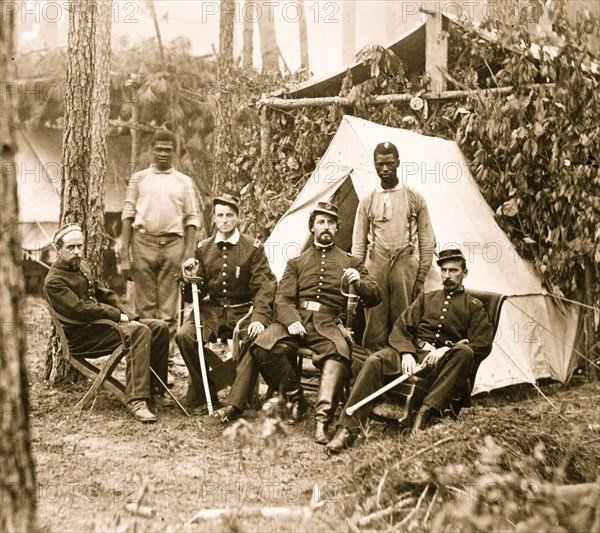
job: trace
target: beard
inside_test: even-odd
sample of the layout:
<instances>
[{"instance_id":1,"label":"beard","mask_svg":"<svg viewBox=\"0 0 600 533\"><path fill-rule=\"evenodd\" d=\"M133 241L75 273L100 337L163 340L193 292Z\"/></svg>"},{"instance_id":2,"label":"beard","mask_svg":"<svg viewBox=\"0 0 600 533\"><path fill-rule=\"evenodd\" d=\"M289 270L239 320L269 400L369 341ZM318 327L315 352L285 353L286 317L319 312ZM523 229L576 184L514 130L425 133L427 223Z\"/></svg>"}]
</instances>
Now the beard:
<instances>
[{"instance_id":1,"label":"beard","mask_svg":"<svg viewBox=\"0 0 600 533\"><path fill-rule=\"evenodd\" d=\"M333 235L328 231L323 231L323 232L319 234L317 238L317 242L321 244L329 244L333 242Z\"/></svg>"}]
</instances>

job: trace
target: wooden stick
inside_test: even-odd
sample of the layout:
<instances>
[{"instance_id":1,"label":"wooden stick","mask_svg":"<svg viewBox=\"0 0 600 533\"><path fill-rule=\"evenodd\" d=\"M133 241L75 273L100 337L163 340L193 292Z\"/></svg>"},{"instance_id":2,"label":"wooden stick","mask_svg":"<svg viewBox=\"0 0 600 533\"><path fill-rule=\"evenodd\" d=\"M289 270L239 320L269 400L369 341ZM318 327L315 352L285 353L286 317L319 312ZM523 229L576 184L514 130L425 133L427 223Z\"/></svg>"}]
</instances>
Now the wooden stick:
<instances>
[{"instance_id":1,"label":"wooden stick","mask_svg":"<svg viewBox=\"0 0 600 533\"><path fill-rule=\"evenodd\" d=\"M258 100L258 104L278 109L290 109L308 107L325 107L333 105L343 105L348 106L354 103L349 97L336 97L325 97L286 99L275 97L264 97ZM443 101L461 99L471 96L482 95L503 95L512 93L515 89L513 86L497 87L498 88L445 91L438 93L428 92L420 96L426 100ZM415 94L392 94L390 95L379 95L371 97L365 99L365 103L373 105L380 105L389 103L408 102L414 98ZM551 83L548 84L532 84L527 86L527 88L540 87L545 87L552 88L556 85Z\"/></svg>"},{"instance_id":2,"label":"wooden stick","mask_svg":"<svg viewBox=\"0 0 600 533\"><path fill-rule=\"evenodd\" d=\"M405 463L411 461L417 457L424 454L440 445L453 440L457 437L451 436L452 437L447 437L438 441L432 445L425 448L421 450L407 458L403 459L395 464L394 469Z\"/></svg>"},{"instance_id":3,"label":"wooden stick","mask_svg":"<svg viewBox=\"0 0 600 533\"><path fill-rule=\"evenodd\" d=\"M395 524L395 528L399 528L410 520L418 511L429 489L430 484L428 483L422 493L414 509L403 519L397 524Z\"/></svg>"},{"instance_id":4,"label":"wooden stick","mask_svg":"<svg viewBox=\"0 0 600 533\"><path fill-rule=\"evenodd\" d=\"M392 514L400 509L410 502L414 501L415 497L410 497L399 500L392 505L382 510L377 511L363 517L358 520L357 524L359 527L363 527L367 526L372 522L386 517Z\"/></svg>"}]
</instances>

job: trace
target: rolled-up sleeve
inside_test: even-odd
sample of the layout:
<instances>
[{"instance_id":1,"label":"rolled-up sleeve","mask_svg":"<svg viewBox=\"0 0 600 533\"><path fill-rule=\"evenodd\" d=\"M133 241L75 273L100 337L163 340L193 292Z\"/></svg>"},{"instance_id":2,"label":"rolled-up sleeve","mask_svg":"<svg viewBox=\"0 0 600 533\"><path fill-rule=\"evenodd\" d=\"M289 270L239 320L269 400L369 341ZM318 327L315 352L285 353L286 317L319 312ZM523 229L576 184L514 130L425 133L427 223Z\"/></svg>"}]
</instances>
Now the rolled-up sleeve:
<instances>
[{"instance_id":1,"label":"rolled-up sleeve","mask_svg":"<svg viewBox=\"0 0 600 533\"><path fill-rule=\"evenodd\" d=\"M364 263L367 251L368 240L369 222L367 214L367 200L362 200L359 204L356 215L354 225L352 243L352 255L357 258L360 262Z\"/></svg>"},{"instance_id":2,"label":"rolled-up sleeve","mask_svg":"<svg viewBox=\"0 0 600 533\"><path fill-rule=\"evenodd\" d=\"M197 228L199 225L198 210L196 198L196 191L192 179L186 176L185 185L185 195L183 219L183 226L194 226Z\"/></svg>"},{"instance_id":3,"label":"rolled-up sleeve","mask_svg":"<svg viewBox=\"0 0 600 533\"><path fill-rule=\"evenodd\" d=\"M136 214L136 209L137 201L139 193L139 188L140 174L136 172L130 179L128 184L122 215L122 221L130 218L134 219Z\"/></svg>"}]
</instances>

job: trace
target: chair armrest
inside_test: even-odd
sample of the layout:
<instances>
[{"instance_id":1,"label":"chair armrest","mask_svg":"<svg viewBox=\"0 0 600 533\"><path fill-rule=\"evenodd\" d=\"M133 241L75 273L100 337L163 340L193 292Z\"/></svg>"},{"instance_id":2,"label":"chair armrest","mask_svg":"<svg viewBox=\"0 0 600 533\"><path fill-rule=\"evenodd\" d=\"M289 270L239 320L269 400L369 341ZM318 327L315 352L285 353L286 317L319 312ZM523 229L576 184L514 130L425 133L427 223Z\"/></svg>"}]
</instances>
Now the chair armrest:
<instances>
[{"instance_id":1,"label":"chair armrest","mask_svg":"<svg viewBox=\"0 0 600 533\"><path fill-rule=\"evenodd\" d=\"M125 337L119 323L113 321L108 319L98 319L93 321L87 322L68 318L55 311L49 303L48 308L51 315L53 315L59 322L63 324L78 325L105 325L111 327L116 330L119 334L121 340L121 344L124 350L128 349L127 348Z\"/></svg>"},{"instance_id":2,"label":"chair armrest","mask_svg":"<svg viewBox=\"0 0 600 533\"><path fill-rule=\"evenodd\" d=\"M251 317L253 309L251 305L249 310L236 324L233 330L232 337L232 342L233 346L232 349L232 353L233 359L237 361L239 356L240 344L240 333L243 322L247 320Z\"/></svg>"}]
</instances>

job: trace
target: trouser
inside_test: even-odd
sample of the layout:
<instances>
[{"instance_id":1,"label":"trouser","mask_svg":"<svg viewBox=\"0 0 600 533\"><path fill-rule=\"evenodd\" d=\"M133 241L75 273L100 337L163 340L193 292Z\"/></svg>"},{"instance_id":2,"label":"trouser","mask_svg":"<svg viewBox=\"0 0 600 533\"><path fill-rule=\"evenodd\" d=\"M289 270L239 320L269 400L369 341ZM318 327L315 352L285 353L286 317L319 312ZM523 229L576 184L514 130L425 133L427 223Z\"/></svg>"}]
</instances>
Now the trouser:
<instances>
[{"instance_id":1,"label":"trouser","mask_svg":"<svg viewBox=\"0 0 600 533\"><path fill-rule=\"evenodd\" d=\"M126 355L126 393L128 401L148 399L152 393L160 393L164 390L154 375L150 371L150 365L166 385L167 375L169 336L168 327L164 321L151 319L143 319L138 323L129 323L124 325L128 331L131 342L130 350ZM88 358L101 357L109 354L121 344L121 337L114 328L101 325L90 325L81 330L77 331L77 338L69 342L70 348L74 355L78 352L94 353L86 356Z\"/></svg>"},{"instance_id":2,"label":"trouser","mask_svg":"<svg viewBox=\"0 0 600 533\"><path fill-rule=\"evenodd\" d=\"M287 398L294 399L299 398L303 393L299 377L291 363L291 354L295 354L297 346L290 338L286 338L279 341L269 350L256 346L251 347L251 354L258 364L261 372L265 377L271 387ZM289 346L287 340L291 341Z\"/></svg>"},{"instance_id":3,"label":"trouser","mask_svg":"<svg viewBox=\"0 0 600 533\"><path fill-rule=\"evenodd\" d=\"M466 380L468 379L473 362L473 351L466 345L457 345L446 353L434 368L426 370L418 375L423 379L418 381L418 386L426 390L426 396L423 390L419 391L419 396L423 399L422 403L434 408L441 412L449 406L451 400L457 391L462 389ZM384 383L398 376L384 376L383 367L383 360L391 348L387 348L369 356L363 366L355 382L347 403L344 407L339 420L339 425L344 426L355 432L360 428L365 426L368 417L378 400L370 402L359 409L350 417L346 412L346 408L352 406L381 388Z\"/></svg>"},{"instance_id":4,"label":"trouser","mask_svg":"<svg viewBox=\"0 0 600 533\"><path fill-rule=\"evenodd\" d=\"M247 351L238 362L236 369L236 377L234 382L227 397L226 403L235 407L243 411L247 402L255 388L259 372L259 364Z\"/></svg>"},{"instance_id":5,"label":"trouser","mask_svg":"<svg viewBox=\"0 0 600 533\"><path fill-rule=\"evenodd\" d=\"M206 397L203 383L194 318L192 313L188 317L182 326L177 332L175 338L182 357L188 369L190 379L188 383L188 387L186 395L186 402L191 407L196 407L206 403ZM213 352L205 347L203 343L207 373L209 368L214 367L221 364L221 359ZM218 400L215 384L208 378L210 392L213 403L217 404Z\"/></svg>"},{"instance_id":6,"label":"trouser","mask_svg":"<svg viewBox=\"0 0 600 533\"><path fill-rule=\"evenodd\" d=\"M384 349L387 345L388 336L396 320L412 302L412 293L418 272L419 262L411 246L397 255L377 246L370 246L365 259L365 266L382 291L382 299L379 305L365 309L366 322L362 345L372 352Z\"/></svg>"},{"instance_id":7,"label":"trouser","mask_svg":"<svg viewBox=\"0 0 600 533\"><path fill-rule=\"evenodd\" d=\"M137 311L142 318L153 318L163 320L168 324L170 344L169 351L169 364L172 364L175 334L177 330L177 321L179 290L179 277L184 248L183 238L177 235L153 236L136 230L132 246L134 290Z\"/></svg>"}]
</instances>

